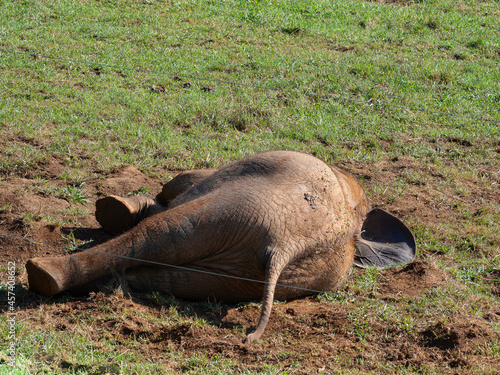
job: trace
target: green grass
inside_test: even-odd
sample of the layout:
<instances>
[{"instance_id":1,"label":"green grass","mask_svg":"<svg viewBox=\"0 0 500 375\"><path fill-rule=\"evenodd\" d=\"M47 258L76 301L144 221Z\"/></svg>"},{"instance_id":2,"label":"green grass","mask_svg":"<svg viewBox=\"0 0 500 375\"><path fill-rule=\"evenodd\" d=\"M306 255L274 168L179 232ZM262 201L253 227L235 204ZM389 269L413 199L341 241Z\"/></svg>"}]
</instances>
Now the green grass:
<instances>
[{"instance_id":1,"label":"green grass","mask_svg":"<svg viewBox=\"0 0 500 375\"><path fill-rule=\"evenodd\" d=\"M477 203L469 182L479 183L484 198L498 189L498 171L500 167L500 9L498 0L439 0L401 1L391 5L366 1L241 1L182 0L169 2L150 0L80 2L60 0L10 2L0 0L0 48L22 53L0 52L0 178L30 177L52 159L60 160L69 168L52 183L39 177L28 190L67 199L69 213L89 215L85 206L91 199L84 182L124 164L133 164L150 176L170 177L170 170L217 167L248 154L271 149L303 150L332 163L348 162L372 166L372 171L385 172L383 163L398 158L421 167L404 169L387 184L370 183L369 194L375 205L391 205L407 194L426 192L430 207L453 209L459 219L430 224L421 218L404 218L416 235L421 258L438 264L455 283L401 303L480 317L499 301L491 293L492 284L482 278L491 269L498 269L500 206L495 202ZM16 373L90 373L100 371L125 374L171 371L136 357L135 350L111 359L119 344L94 340L83 331L72 334L19 326L23 336ZM393 311L382 305L369 305L350 312L351 332L364 340L372 334L363 317L370 316L411 334L427 313ZM211 362L201 353L187 358L178 353L166 353L187 373L225 373L240 367L223 357ZM353 276L351 285L343 290L361 297L376 297L382 276L375 270ZM22 226L30 227L41 220L60 227L60 219L29 211L19 214ZM499 359L499 346L493 342L481 350ZM320 296L325 303L347 303L348 297ZM352 374L364 363L344 363ZM73 247L81 245L70 235L65 240ZM13 205L3 204L0 213L10 213ZM171 306L170 318L183 319ZM161 295L151 295L151 301L165 302ZM271 367L262 373L277 373L283 369ZM412 369L396 368L392 370L413 373ZM148 194L145 189L133 194ZM207 325L202 319L194 324Z\"/></svg>"},{"instance_id":2,"label":"green grass","mask_svg":"<svg viewBox=\"0 0 500 375\"><path fill-rule=\"evenodd\" d=\"M398 105L496 119L500 108L497 34L500 24L496 2L464 3L437 1L394 7L368 2L224 2L177 2L171 5L155 2L132 1L125 4L104 1L99 4L54 1L25 7L4 3L0 10L2 18L11 20L2 27L3 48L99 63L103 65L90 65L2 52L2 100L0 122L6 134L22 133L37 140L37 144L28 143L14 153L7 148L3 164L10 170L22 170L52 154L64 158L71 164L88 166L89 159L106 169L113 165L132 163L146 169L165 164L172 168L215 166L242 155L271 148L302 149L332 161L348 157L360 160L376 160L387 153L397 155L403 151L415 156L428 157L435 153L425 142L416 142L408 149L395 132L426 140L454 137L483 145L485 154L498 137L498 124L403 109ZM186 75L277 88L282 91L271 91L184 78L177 80L172 75ZM347 100L328 99L289 93L285 90L339 95ZM168 74L140 73L106 65L148 69ZM380 150L380 139L394 139L390 150ZM348 100L377 101L390 106L373 106ZM154 92L155 86L163 86L165 92Z\"/></svg>"}]
</instances>

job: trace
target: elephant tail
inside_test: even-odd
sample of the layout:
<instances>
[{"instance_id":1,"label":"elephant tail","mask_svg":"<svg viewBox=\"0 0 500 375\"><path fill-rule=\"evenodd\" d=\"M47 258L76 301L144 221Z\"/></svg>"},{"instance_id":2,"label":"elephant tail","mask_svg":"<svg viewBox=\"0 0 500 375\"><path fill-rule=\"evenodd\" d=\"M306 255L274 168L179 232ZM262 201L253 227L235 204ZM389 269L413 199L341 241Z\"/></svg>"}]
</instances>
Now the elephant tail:
<instances>
[{"instance_id":1,"label":"elephant tail","mask_svg":"<svg viewBox=\"0 0 500 375\"><path fill-rule=\"evenodd\" d=\"M267 325L272 309L276 287L276 285L281 274L287 265L290 259L285 259L275 256L270 259L267 266L264 291L261 313L259 321L254 332L248 335L245 342L249 344L259 339L262 335ZM284 254L288 254L285 251ZM275 253L274 251L270 253Z\"/></svg>"}]
</instances>

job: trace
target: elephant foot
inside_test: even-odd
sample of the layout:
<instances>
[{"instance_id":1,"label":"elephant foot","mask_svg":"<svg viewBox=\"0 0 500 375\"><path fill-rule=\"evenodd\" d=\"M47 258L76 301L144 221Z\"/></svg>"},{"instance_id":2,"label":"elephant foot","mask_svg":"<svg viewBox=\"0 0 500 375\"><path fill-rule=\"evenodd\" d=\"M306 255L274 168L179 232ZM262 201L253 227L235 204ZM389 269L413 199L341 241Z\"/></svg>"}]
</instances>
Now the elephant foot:
<instances>
[{"instance_id":1,"label":"elephant foot","mask_svg":"<svg viewBox=\"0 0 500 375\"><path fill-rule=\"evenodd\" d=\"M164 207L151 198L142 196L134 196L125 198L112 195L96 201L96 211L95 215L97 220L105 231L115 234L120 234L127 231L136 225L145 218L160 212L164 210Z\"/></svg>"},{"instance_id":2,"label":"elephant foot","mask_svg":"<svg viewBox=\"0 0 500 375\"><path fill-rule=\"evenodd\" d=\"M65 275L67 274L67 258L35 258L28 261L26 265L26 268L28 275L29 288L46 296L51 296L61 292L66 289Z\"/></svg>"}]
</instances>

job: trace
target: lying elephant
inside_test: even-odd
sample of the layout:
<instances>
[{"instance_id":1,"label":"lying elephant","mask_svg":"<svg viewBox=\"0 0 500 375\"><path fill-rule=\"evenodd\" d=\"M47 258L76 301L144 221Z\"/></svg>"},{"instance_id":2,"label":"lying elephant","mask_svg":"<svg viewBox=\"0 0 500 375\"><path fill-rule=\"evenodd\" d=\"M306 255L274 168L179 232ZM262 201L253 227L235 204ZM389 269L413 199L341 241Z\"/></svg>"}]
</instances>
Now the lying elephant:
<instances>
[{"instance_id":1,"label":"lying elephant","mask_svg":"<svg viewBox=\"0 0 500 375\"><path fill-rule=\"evenodd\" d=\"M96 202L96 217L105 230L115 233L125 233L92 249L62 257L30 259L26 265L30 288L49 296L84 285L115 270L120 270L131 288L144 291L155 290L169 293L184 299L199 300L211 297L226 301L243 301L263 298L261 315L255 331L246 338L249 343L261 337L269 318L274 298L287 299L313 294L313 291L329 291L343 279L352 265L380 267L408 262L415 257L415 244L412 233L396 217L377 209L370 212L370 204L361 187L350 175L307 154L285 151L259 153L216 170L185 172L168 182L156 199L144 197L121 198L112 195ZM158 265L153 262L183 267L179 268Z\"/></svg>"}]
</instances>

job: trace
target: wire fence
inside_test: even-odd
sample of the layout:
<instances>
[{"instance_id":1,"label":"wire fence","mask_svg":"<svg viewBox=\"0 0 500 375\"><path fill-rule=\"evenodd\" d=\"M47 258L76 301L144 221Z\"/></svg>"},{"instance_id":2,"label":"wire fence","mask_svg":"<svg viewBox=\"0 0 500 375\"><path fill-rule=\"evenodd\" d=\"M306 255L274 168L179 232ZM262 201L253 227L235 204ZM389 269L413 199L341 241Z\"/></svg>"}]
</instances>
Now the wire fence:
<instances>
[{"instance_id":1,"label":"wire fence","mask_svg":"<svg viewBox=\"0 0 500 375\"><path fill-rule=\"evenodd\" d=\"M90 248L85 249L79 248L69 247L65 245L36 240L24 237L15 236L7 234L0 233L1 237L42 245L59 247L75 251L85 251L101 255L116 257L124 259L138 261L143 263L157 266L168 267L186 271L211 275L225 278L245 281L262 284L269 284L267 281L241 277L203 270L188 267L141 259L120 255L101 252ZM312 289L296 286L281 284L277 283L276 286L281 287L294 289L309 292L312 294L326 294L335 297L350 298L354 300L393 307L407 309L424 313L440 314L453 317L484 321L490 323L500 324L500 320L491 319L482 317L450 312L442 310L429 308L418 307L405 304L367 298L343 293L338 291L332 292Z\"/></svg>"},{"instance_id":2,"label":"wire fence","mask_svg":"<svg viewBox=\"0 0 500 375\"><path fill-rule=\"evenodd\" d=\"M116 70L125 70L151 74L163 75L168 76L173 79L188 79L203 82L208 82L225 85L239 86L261 90L274 91L284 93L348 102L364 105L372 107L384 107L424 113L429 115L444 116L469 119L481 122L486 122L500 124L500 120L493 119L483 116L474 116L450 112L429 110L424 108L386 103L376 100L361 100L352 98L340 93L319 93L297 90L291 90L277 87L261 85L202 77L148 69L127 67L118 65L104 63L99 61L89 61L56 56L52 56L42 53L26 51L19 51L2 48L0 48L1 53L17 54L39 58L62 61L86 65L104 67Z\"/></svg>"}]
</instances>

